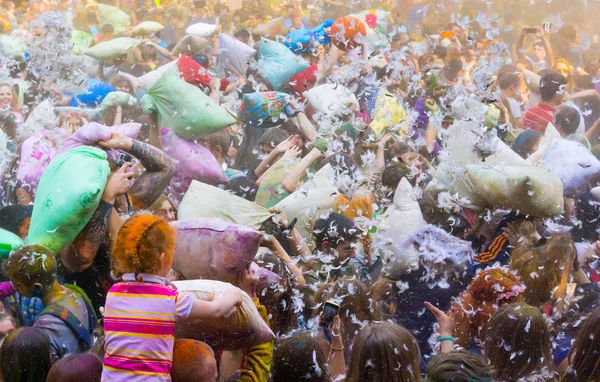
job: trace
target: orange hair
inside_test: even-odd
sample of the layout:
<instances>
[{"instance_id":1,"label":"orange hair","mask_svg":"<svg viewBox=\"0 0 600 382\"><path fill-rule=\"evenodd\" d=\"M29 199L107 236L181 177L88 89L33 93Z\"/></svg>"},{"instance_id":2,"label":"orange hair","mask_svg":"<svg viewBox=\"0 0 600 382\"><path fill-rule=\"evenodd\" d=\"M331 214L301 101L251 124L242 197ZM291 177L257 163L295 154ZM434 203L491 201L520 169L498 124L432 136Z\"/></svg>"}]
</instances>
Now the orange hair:
<instances>
[{"instance_id":1,"label":"orange hair","mask_svg":"<svg viewBox=\"0 0 600 382\"><path fill-rule=\"evenodd\" d=\"M525 287L521 280L513 272L498 268L489 268L475 277L467 289L454 302L451 310L455 320L455 336L459 345L466 348L470 346L475 339L477 343L484 340L488 329L488 323L491 318L501 306L515 302L522 302Z\"/></svg>"},{"instance_id":2,"label":"orange hair","mask_svg":"<svg viewBox=\"0 0 600 382\"><path fill-rule=\"evenodd\" d=\"M345 216L354 222L357 217L366 217L367 219L371 219L373 215L373 205L375 201L372 193L356 195L352 200L347 199L341 192L337 197L334 203L334 209L339 213ZM371 238L368 233L361 235L366 258L370 259Z\"/></svg>"},{"instance_id":3,"label":"orange hair","mask_svg":"<svg viewBox=\"0 0 600 382\"><path fill-rule=\"evenodd\" d=\"M112 249L113 263L113 268L117 274L132 273L136 274L143 273L157 274L162 270L160 258L162 254L166 255L168 260L172 259L175 241L175 235L174 231L166 221L160 218L150 215L139 215L133 217L126 221L120 229L118 233Z\"/></svg>"}]
</instances>

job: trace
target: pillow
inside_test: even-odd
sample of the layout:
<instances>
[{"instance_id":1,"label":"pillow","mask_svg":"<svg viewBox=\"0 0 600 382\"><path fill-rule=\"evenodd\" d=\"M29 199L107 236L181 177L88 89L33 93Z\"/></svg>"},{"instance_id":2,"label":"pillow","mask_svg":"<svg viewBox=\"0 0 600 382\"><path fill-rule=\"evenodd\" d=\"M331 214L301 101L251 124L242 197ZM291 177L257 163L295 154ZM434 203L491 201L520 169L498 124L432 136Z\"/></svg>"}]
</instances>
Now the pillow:
<instances>
[{"instance_id":1,"label":"pillow","mask_svg":"<svg viewBox=\"0 0 600 382\"><path fill-rule=\"evenodd\" d=\"M239 76L245 77L248 67L248 61L256 54L256 50L243 43L235 38L222 33L219 33L219 47L217 59L217 68L225 71L234 73Z\"/></svg>"},{"instance_id":2,"label":"pillow","mask_svg":"<svg viewBox=\"0 0 600 382\"><path fill-rule=\"evenodd\" d=\"M196 219L181 220L170 223L176 232L175 248L172 268L188 280L201 279L211 279L236 284L241 272L249 267L257 253L262 236L260 232L244 226L239 225L216 218L194 218Z\"/></svg>"},{"instance_id":3,"label":"pillow","mask_svg":"<svg viewBox=\"0 0 600 382\"><path fill-rule=\"evenodd\" d=\"M276 91L289 84L290 77L305 70L310 66L303 59L297 56L285 46L276 42L265 38L261 38L261 43L258 54L258 71L264 78L268 80Z\"/></svg>"},{"instance_id":4,"label":"pillow","mask_svg":"<svg viewBox=\"0 0 600 382\"><path fill-rule=\"evenodd\" d=\"M192 141L204 136L221 130L237 122L227 111L196 87L187 83L180 76L177 67L171 67L162 76L148 91L142 98L141 102L145 113L158 112L158 124L172 131L181 137Z\"/></svg>"},{"instance_id":5,"label":"pillow","mask_svg":"<svg viewBox=\"0 0 600 382\"><path fill-rule=\"evenodd\" d=\"M72 242L89 221L98 206L104 190L110 170L105 151L95 148L81 145L53 159L40 178L33 209L28 239L28 244L38 244L47 248L55 254Z\"/></svg>"},{"instance_id":6,"label":"pillow","mask_svg":"<svg viewBox=\"0 0 600 382\"><path fill-rule=\"evenodd\" d=\"M84 54L101 61L107 61L126 54L132 51L141 44L141 40L125 37L120 37L112 40L101 42L85 50Z\"/></svg>"},{"instance_id":7,"label":"pillow","mask_svg":"<svg viewBox=\"0 0 600 382\"><path fill-rule=\"evenodd\" d=\"M230 316L214 319L178 320L176 327L176 338L183 338L199 340L218 350L245 350L267 342L273 341L275 337L272 331L259 314L253 301L245 292L241 291L242 297L242 302ZM229 290L236 287L227 283L211 280L173 281L179 291L186 292L194 298L208 301L212 301L223 295Z\"/></svg>"},{"instance_id":8,"label":"pillow","mask_svg":"<svg viewBox=\"0 0 600 382\"><path fill-rule=\"evenodd\" d=\"M178 220L184 220L193 218L208 217L212 217L219 218L234 223L252 228L256 230L260 230L263 223L273 216L267 209L247 200L216 187L193 180L179 207Z\"/></svg>"},{"instance_id":9,"label":"pillow","mask_svg":"<svg viewBox=\"0 0 600 382\"><path fill-rule=\"evenodd\" d=\"M556 174L562 182L564 194L568 196L576 196L579 192L587 191L591 183L599 179L600 175L600 161L582 144L574 141L562 139L557 139L550 142L547 150L540 163L549 170Z\"/></svg>"}]
</instances>

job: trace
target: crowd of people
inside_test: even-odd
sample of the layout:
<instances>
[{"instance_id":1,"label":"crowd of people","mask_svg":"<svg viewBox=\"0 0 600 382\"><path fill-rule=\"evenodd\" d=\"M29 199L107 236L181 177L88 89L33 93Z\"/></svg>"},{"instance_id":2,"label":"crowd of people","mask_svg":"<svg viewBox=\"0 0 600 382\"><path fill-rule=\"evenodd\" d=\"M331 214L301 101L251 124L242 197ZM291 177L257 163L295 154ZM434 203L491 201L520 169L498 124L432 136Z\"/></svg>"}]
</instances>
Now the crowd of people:
<instances>
[{"instance_id":1,"label":"crowd of people","mask_svg":"<svg viewBox=\"0 0 600 382\"><path fill-rule=\"evenodd\" d=\"M0 3L0 332L0 376L3 381L274 381L541 381L600 382L600 30L590 19L600 7L597 1L282 0L203 1L35 0Z\"/></svg>"}]
</instances>

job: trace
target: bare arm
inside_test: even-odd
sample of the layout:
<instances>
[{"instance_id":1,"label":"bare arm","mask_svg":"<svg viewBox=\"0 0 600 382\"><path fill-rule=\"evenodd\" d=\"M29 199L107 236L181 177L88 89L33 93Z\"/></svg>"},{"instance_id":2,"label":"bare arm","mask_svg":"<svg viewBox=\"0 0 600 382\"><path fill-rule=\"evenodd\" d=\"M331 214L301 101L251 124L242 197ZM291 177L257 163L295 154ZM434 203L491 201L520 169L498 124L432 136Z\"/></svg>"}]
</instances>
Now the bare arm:
<instances>
[{"instance_id":1,"label":"bare arm","mask_svg":"<svg viewBox=\"0 0 600 382\"><path fill-rule=\"evenodd\" d=\"M120 220L116 211L113 214L115 200L120 196L127 192L133 173L128 173L127 170L132 164L126 163L114 174L108 180L101 200L92 217L81 232L77 236L71 245L61 251L61 258L65 267L70 272L80 272L91 266L100 247L106 238L108 233L115 235L119 228Z\"/></svg>"},{"instance_id":2,"label":"bare arm","mask_svg":"<svg viewBox=\"0 0 600 382\"><path fill-rule=\"evenodd\" d=\"M307 141L314 143L316 139L317 133L313 125L308 118L305 113L299 112L296 117L295 123Z\"/></svg>"},{"instance_id":3,"label":"bare arm","mask_svg":"<svg viewBox=\"0 0 600 382\"><path fill-rule=\"evenodd\" d=\"M519 38L516 44L515 49L519 60L522 59L526 59L525 54L522 52L525 35L526 35L524 29L522 29L520 33Z\"/></svg>"},{"instance_id":4,"label":"bare arm","mask_svg":"<svg viewBox=\"0 0 600 382\"><path fill-rule=\"evenodd\" d=\"M93 263L100 246L104 241L109 227L109 223L114 209L113 204L107 202L103 199L93 215L91 219L81 232L77 236L71 245L61 251L61 259L66 269L71 273L81 272L90 267ZM115 215L118 215L115 210Z\"/></svg>"},{"instance_id":5,"label":"bare arm","mask_svg":"<svg viewBox=\"0 0 600 382\"><path fill-rule=\"evenodd\" d=\"M177 59L178 57L173 55L169 50L153 42L151 44L157 49L158 53L167 58L168 60L173 61Z\"/></svg>"},{"instance_id":6,"label":"bare arm","mask_svg":"<svg viewBox=\"0 0 600 382\"><path fill-rule=\"evenodd\" d=\"M305 284L306 282L302 274L302 271L298 268L293 259L291 259L285 250L277 240L274 236L268 235L263 240L260 246L264 246L268 248L276 255L285 262L287 266L290 271L295 277L296 281L301 284Z\"/></svg>"},{"instance_id":7,"label":"bare arm","mask_svg":"<svg viewBox=\"0 0 600 382\"><path fill-rule=\"evenodd\" d=\"M330 352L328 361L328 365L330 369L332 380L335 380L346 373L346 363L344 353L344 344L341 337L341 321L339 316L335 316L332 324L330 328L331 340Z\"/></svg>"},{"instance_id":8,"label":"bare arm","mask_svg":"<svg viewBox=\"0 0 600 382\"><path fill-rule=\"evenodd\" d=\"M170 181L174 174L175 166L175 162L161 150L153 146L114 132L108 141L101 141L97 144L106 149L119 149L127 152L134 156L138 159L145 169L137 178L135 182L129 191L136 209L143 209L149 207L161 194Z\"/></svg>"},{"instance_id":9,"label":"bare arm","mask_svg":"<svg viewBox=\"0 0 600 382\"><path fill-rule=\"evenodd\" d=\"M282 186L287 192L292 193L297 189L298 185L304 177L308 168L317 160L322 157L322 153L317 149L315 148L298 163L286 177L282 180Z\"/></svg>"},{"instance_id":10,"label":"bare arm","mask_svg":"<svg viewBox=\"0 0 600 382\"><path fill-rule=\"evenodd\" d=\"M310 255L311 253L310 249L303 237L300 234L296 228L294 228L287 234L287 238L289 241L293 251L296 256L304 257Z\"/></svg>"},{"instance_id":11,"label":"bare arm","mask_svg":"<svg viewBox=\"0 0 600 382\"><path fill-rule=\"evenodd\" d=\"M543 31L541 27L538 27L538 35L543 43L546 54L546 56L545 60L547 64L548 68L553 68L555 62L552 47L548 39Z\"/></svg>"},{"instance_id":12,"label":"bare arm","mask_svg":"<svg viewBox=\"0 0 600 382\"><path fill-rule=\"evenodd\" d=\"M221 297L212 301L206 301L198 299L194 300L191 312L187 319L190 320L204 318L220 318L224 316L242 302L242 297L238 289L235 288L230 290Z\"/></svg>"},{"instance_id":13,"label":"bare arm","mask_svg":"<svg viewBox=\"0 0 600 382\"><path fill-rule=\"evenodd\" d=\"M129 152L139 160L146 170L142 175L138 177L131 188L129 193L138 209L148 208L158 198L169 183L174 174L175 166L175 162L162 151L148 144L133 139Z\"/></svg>"},{"instance_id":14,"label":"bare arm","mask_svg":"<svg viewBox=\"0 0 600 382\"><path fill-rule=\"evenodd\" d=\"M120 104L116 104L115 106L116 108L115 117L113 122L113 126L117 126L122 124L122 107ZM115 101L116 103L116 98Z\"/></svg>"}]
</instances>

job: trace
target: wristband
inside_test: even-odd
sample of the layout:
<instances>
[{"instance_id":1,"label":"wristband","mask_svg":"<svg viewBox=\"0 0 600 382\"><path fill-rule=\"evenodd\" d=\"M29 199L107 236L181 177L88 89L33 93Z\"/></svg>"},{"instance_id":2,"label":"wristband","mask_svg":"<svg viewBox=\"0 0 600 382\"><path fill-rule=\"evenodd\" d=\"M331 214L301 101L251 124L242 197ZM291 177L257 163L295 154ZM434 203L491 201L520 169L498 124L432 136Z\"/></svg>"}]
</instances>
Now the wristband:
<instances>
[{"instance_id":1,"label":"wristband","mask_svg":"<svg viewBox=\"0 0 600 382\"><path fill-rule=\"evenodd\" d=\"M443 336L445 337L440 337L438 338L438 342L446 341L446 340L450 341L454 341L455 339L454 337L450 336Z\"/></svg>"}]
</instances>

